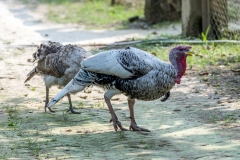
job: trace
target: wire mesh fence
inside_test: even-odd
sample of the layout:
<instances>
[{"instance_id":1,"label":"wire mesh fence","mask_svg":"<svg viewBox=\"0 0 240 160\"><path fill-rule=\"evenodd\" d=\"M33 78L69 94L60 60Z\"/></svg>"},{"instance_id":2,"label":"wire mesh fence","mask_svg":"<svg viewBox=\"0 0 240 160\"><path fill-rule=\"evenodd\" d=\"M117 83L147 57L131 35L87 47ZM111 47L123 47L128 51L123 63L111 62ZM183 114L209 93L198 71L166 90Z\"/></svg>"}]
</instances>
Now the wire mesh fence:
<instances>
[{"instance_id":1,"label":"wire mesh fence","mask_svg":"<svg viewBox=\"0 0 240 160\"><path fill-rule=\"evenodd\" d=\"M240 0L211 0L210 10L210 14L211 18L210 19L211 33L211 37L214 39L223 39L236 40L240 40Z\"/></svg>"}]
</instances>

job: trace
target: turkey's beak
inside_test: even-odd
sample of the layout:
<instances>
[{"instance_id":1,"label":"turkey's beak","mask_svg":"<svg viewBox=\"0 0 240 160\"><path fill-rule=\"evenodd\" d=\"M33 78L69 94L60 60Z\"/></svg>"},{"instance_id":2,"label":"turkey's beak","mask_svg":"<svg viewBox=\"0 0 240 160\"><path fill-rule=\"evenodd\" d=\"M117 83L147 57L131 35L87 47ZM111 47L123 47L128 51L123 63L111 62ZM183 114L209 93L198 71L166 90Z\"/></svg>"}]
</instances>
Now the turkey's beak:
<instances>
[{"instance_id":1,"label":"turkey's beak","mask_svg":"<svg viewBox=\"0 0 240 160\"><path fill-rule=\"evenodd\" d=\"M194 52L190 51L189 51L187 52L186 53L187 56L192 56Z\"/></svg>"}]
</instances>

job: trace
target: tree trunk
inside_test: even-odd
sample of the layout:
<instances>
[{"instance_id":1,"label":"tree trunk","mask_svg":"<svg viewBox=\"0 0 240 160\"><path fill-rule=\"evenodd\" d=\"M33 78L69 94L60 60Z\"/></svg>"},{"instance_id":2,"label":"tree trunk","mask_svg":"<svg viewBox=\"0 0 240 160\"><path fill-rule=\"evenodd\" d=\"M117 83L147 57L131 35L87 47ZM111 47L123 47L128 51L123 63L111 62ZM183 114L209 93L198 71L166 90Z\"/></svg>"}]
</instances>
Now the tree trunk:
<instances>
[{"instance_id":1,"label":"tree trunk","mask_svg":"<svg viewBox=\"0 0 240 160\"><path fill-rule=\"evenodd\" d=\"M181 1L179 0L145 0L145 15L146 21L152 24L164 21L168 21L179 20L181 17Z\"/></svg>"},{"instance_id":2,"label":"tree trunk","mask_svg":"<svg viewBox=\"0 0 240 160\"><path fill-rule=\"evenodd\" d=\"M115 0L111 0L111 4L112 6L115 5L116 1L115 3Z\"/></svg>"},{"instance_id":3,"label":"tree trunk","mask_svg":"<svg viewBox=\"0 0 240 160\"><path fill-rule=\"evenodd\" d=\"M203 32L202 25L202 1L204 0L182 0L182 27L183 35L186 36L192 36L197 37Z\"/></svg>"}]
</instances>

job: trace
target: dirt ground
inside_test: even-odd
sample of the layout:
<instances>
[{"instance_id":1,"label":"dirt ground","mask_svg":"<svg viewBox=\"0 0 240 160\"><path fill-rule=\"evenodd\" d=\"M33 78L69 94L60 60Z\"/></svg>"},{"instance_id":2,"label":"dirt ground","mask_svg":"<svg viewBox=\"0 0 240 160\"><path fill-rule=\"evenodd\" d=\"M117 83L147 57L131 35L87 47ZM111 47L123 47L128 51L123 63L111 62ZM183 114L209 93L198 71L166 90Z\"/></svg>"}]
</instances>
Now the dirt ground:
<instances>
[{"instance_id":1,"label":"dirt ground","mask_svg":"<svg viewBox=\"0 0 240 160\"><path fill-rule=\"evenodd\" d=\"M31 12L20 5L10 7L10 2L0 1L0 41L1 45L0 52L0 159L110 159L151 159L174 160L196 159L200 160L219 159L240 159L240 105L239 92L228 92L201 80L203 78L193 71L188 70L180 85L176 85L171 91L171 98L165 102L158 100L147 102L138 100L135 105L135 114L138 125L150 129L152 133L141 133L132 131L120 132L115 132L111 123L109 123L110 115L103 99L103 89L96 87L90 87L84 92L72 96L73 106L82 114L74 115L66 113L68 106L67 98L63 98L58 104L53 107L56 113L44 113L45 86L41 76L36 76L28 83L24 85L25 76L34 66L30 61L32 54L36 51L36 47L24 47L19 44L38 44L49 39L66 43L94 43L105 38L106 42L122 40L122 35L123 31L111 31L119 34L118 38L105 35L92 33L95 37L90 40L78 39L77 35L81 35L81 31L76 29L76 37L70 38L65 41L55 29L44 30L49 26L53 28L60 27L43 22L29 26L25 24L29 17L31 22L37 18L24 15ZM113 107L124 127L129 127L129 112L125 96L120 95L113 98ZM60 90L54 86L50 91L50 98ZM65 31L63 37L69 34L69 38L75 34ZM134 31L126 31L127 36L131 37ZM143 31L142 36L148 35L152 31ZM239 74L235 74L237 78L235 83L239 85ZM55 37L51 37L51 33L55 33ZM45 28L40 33L39 28ZM87 47L87 51L93 49ZM141 31L136 31L140 35ZM45 34L50 34L46 38ZM12 43L15 47L10 47Z\"/></svg>"}]
</instances>

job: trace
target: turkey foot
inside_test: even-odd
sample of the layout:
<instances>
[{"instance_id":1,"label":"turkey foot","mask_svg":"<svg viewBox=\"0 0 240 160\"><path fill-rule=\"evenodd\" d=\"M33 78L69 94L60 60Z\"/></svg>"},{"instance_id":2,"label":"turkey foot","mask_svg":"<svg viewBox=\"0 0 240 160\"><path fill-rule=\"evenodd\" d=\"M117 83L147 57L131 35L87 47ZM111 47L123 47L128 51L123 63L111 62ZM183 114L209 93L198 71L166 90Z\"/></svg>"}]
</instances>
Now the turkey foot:
<instances>
[{"instance_id":1,"label":"turkey foot","mask_svg":"<svg viewBox=\"0 0 240 160\"><path fill-rule=\"evenodd\" d=\"M167 100L170 96L170 92L171 91L167 92L161 100L163 102Z\"/></svg>"},{"instance_id":2,"label":"turkey foot","mask_svg":"<svg viewBox=\"0 0 240 160\"><path fill-rule=\"evenodd\" d=\"M81 114L81 112L74 111L71 100L71 98L70 94L67 94L67 95L69 102L70 107L68 107L70 108L66 111L71 113L74 114ZM46 111L47 105L49 101L48 97L45 102L45 113ZM50 112L54 113L55 111L50 108L48 108ZM48 91L47 93L47 98L48 96Z\"/></svg>"},{"instance_id":3,"label":"turkey foot","mask_svg":"<svg viewBox=\"0 0 240 160\"><path fill-rule=\"evenodd\" d=\"M116 115L112 116L115 117L110 119L110 123L113 122L113 124L115 131L117 131L119 127L122 131L127 131L127 129L123 128L120 121L118 119Z\"/></svg>"},{"instance_id":4,"label":"turkey foot","mask_svg":"<svg viewBox=\"0 0 240 160\"><path fill-rule=\"evenodd\" d=\"M74 111L72 107L68 107L70 108L66 111L71 113L74 114L81 114L81 112ZM50 108L48 108L50 112L54 113L55 111ZM45 105L45 113L46 111L47 105L46 107Z\"/></svg>"},{"instance_id":5,"label":"turkey foot","mask_svg":"<svg viewBox=\"0 0 240 160\"><path fill-rule=\"evenodd\" d=\"M50 108L48 108L50 112L54 113L55 111ZM45 113L46 111L47 105L46 107L45 105Z\"/></svg>"},{"instance_id":6,"label":"turkey foot","mask_svg":"<svg viewBox=\"0 0 240 160\"><path fill-rule=\"evenodd\" d=\"M152 132L150 130L137 126L136 122L134 121L136 120L130 117L131 121L131 123L129 127L129 130L131 130L131 129L135 131L141 131L148 132Z\"/></svg>"},{"instance_id":7,"label":"turkey foot","mask_svg":"<svg viewBox=\"0 0 240 160\"><path fill-rule=\"evenodd\" d=\"M73 108L70 108L66 111L69 112L72 114L81 114L81 112L74 111ZM55 111L54 110L54 112L55 112Z\"/></svg>"}]
</instances>

